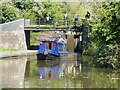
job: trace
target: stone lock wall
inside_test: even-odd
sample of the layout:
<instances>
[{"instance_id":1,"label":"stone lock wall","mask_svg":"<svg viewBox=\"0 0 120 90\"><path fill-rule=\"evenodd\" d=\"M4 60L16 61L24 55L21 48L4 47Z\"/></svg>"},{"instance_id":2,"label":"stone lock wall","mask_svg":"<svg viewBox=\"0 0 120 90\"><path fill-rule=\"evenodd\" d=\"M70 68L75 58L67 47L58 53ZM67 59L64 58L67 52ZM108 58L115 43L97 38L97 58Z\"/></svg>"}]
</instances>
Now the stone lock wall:
<instances>
[{"instance_id":1,"label":"stone lock wall","mask_svg":"<svg viewBox=\"0 0 120 90\"><path fill-rule=\"evenodd\" d=\"M26 39L24 31L24 27L25 23L24 19L21 19L17 20L10 22L2 24L0 24L0 46L4 47L5 48L12 49L27 50L26 41Z\"/></svg>"}]
</instances>

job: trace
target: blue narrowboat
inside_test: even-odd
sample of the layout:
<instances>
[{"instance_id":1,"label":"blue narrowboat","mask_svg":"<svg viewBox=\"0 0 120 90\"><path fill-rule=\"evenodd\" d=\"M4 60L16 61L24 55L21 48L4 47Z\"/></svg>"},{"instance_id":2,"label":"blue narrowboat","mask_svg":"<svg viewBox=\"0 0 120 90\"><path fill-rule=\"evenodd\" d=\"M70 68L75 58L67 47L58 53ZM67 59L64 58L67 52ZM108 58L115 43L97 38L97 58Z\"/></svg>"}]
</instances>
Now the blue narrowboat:
<instances>
[{"instance_id":1,"label":"blue narrowboat","mask_svg":"<svg viewBox=\"0 0 120 90\"><path fill-rule=\"evenodd\" d=\"M61 55L69 53L66 51L66 44L64 42L50 41L40 41L39 49L38 54L38 58L36 59L43 59L41 60L46 59L55 59L56 57L60 57Z\"/></svg>"}]
</instances>

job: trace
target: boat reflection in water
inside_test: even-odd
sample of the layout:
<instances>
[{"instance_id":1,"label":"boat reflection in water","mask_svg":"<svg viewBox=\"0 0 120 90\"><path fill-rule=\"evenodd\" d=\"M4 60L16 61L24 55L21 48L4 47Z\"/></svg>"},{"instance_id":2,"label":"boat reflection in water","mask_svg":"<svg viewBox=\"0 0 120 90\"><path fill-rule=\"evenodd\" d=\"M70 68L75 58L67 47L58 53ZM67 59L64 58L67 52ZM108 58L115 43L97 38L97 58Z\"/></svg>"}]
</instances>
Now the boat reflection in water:
<instances>
[{"instance_id":1,"label":"boat reflection in water","mask_svg":"<svg viewBox=\"0 0 120 90\"><path fill-rule=\"evenodd\" d=\"M38 71L39 69L40 78L59 78L59 77L63 72L64 68L65 70L66 65L65 61L61 60L50 60L42 61L38 60L37 63Z\"/></svg>"}]
</instances>

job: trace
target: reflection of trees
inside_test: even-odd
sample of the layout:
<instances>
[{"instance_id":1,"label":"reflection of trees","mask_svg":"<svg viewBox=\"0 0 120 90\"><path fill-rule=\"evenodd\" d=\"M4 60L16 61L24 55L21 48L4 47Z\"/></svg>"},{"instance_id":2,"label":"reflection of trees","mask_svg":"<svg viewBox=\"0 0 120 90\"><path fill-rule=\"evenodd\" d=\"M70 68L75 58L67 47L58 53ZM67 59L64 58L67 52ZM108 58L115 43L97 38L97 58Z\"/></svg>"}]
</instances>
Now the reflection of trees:
<instances>
[{"instance_id":1,"label":"reflection of trees","mask_svg":"<svg viewBox=\"0 0 120 90\"><path fill-rule=\"evenodd\" d=\"M64 73L64 77L66 80L65 85L66 83L66 88L73 87L74 88L78 87L81 88L82 86L80 78L81 80L81 74L80 76L81 70L81 59L82 61L81 55L76 55L78 56L74 56L71 58L70 59L67 64L67 68L66 68ZM78 60L73 60L76 59Z\"/></svg>"},{"instance_id":2,"label":"reflection of trees","mask_svg":"<svg viewBox=\"0 0 120 90\"><path fill-rule=\"evenodd\" d=\"M58 62L54 62L55 65L60 65L60 70L59 68L60 73L58 78L52 79L49 78L45 79L39 77L38 68L34 67L36 66L36 62L34 61L30 61L30 73L29 77L26 82L26 86L29 85L28 87L33 87L46 88L44 87L53 88L72 88L70 87L75 88L117 88L119 84L118 78L120 78L117 73L112 71L113 70L107 69L103 69L93 68L88 65L85 66L84 63L85 62L90 61L90 57L87 57L87 58L80 55L70 55L69 57L65 59L60 59L63 61ZM41 62L37 65L40 66L48 65L51 66L55 66L49 62L53 62L54 61L49 61L46 63L43 62L45 61L39 61ZM88 59L86 60L85 60L84 59ZM83 60L85 61L83 62Z\"/></svg>"},{"instance_id":3,"label":"reflection of trees","mask_svg":"<svg viewBox=\"0 0 120 90\"><path fill-rule=\"evenodd\" d=\"M37 69L36 66L36 61L34 61L35 57L34 57L29 58L31 57L27 58L28 60L26 64L25 78L24 76L25 80L24 81L24 87L27 88L33 88L35 86L39 86L39 82L38 78L39 74Z\"/></svg>"},{"instance_id":4,"label":"reflection of trees","mask_svg":"<svg viewBox=\"0 0 120 90\"><path fill-rule=\"evenodd\" d=\"M118 88L116 87L118 87L117 84L117 80L113 79L115 80L111 79L117 77L117 74L115 73L111 73L111 70L108 71L106 70L96 68L98 69L94 68L91 68L93 69L89 69L87 73L87 77L90 79L88 79L89 87L86 88ZM84 84L85 86L86 87L86 81Z\"/></svg>"},{"instance_id":5,"label":"reflection of trees","mask_svg":"<svg viewBox=\"0 0 120 90\"><path fill-rule=\"evenodd\" d=\"M65 85L66 83L66 88L68 87L79 88L83 88L81 87L86 88L117 88L118 86L118 77L116 73L110 73L113 71L108 69L109 70L107 70L95 68L90 67L89 65L85 66L83 65L85 64L80 61L83 59L78 59L80 60L69 60L67 66L67 67L64 73L64 77L66 80ZM88 56L87 60L89 58ZM82 64L82 68L81 66Z\"/></svg>"},{"instance_id":6,"label":"reflection of trees","mask_svg":"<svg viewBox=\"0 0 120 90\"><path fill-rule=\"evenodd\" d=\"M100 69L86 68L84 66L81 72L80 69L77 68L79 67L73 67L75 66L71 67L72 72L67 73L66 71L65 78L67 78L67 82L65 82L69 85L67 85L68 87L81 88L81 87L86 88L117 88L119 84L118 85L119 81L118 83L118 77L116 73L106 72L106 70L100 70L102 69L98 70ZM77 71L78 69L80 71ZM69 69L68 67L67 69Z\"/></svg>"},{"instance_id":7,"label":"reflection of trees","mask_svg":"<svg viewBox=\"0 0 120 90\"><path fill-rule=\"evenodd\" d=\"M118 75L118 89L120 89L120 72Z\"/></svg>"}]
</instances>

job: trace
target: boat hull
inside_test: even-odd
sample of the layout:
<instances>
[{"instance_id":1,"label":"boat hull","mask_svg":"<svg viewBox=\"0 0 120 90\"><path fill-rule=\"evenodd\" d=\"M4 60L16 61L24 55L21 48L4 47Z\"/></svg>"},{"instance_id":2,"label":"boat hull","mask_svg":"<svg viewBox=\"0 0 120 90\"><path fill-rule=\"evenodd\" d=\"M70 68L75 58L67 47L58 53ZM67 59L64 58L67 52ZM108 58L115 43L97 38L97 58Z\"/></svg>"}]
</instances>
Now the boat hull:
<instances>
[{"instance_id":1,"label":"boat hull","mask_svg":"<svg viewBox=\"0 0 120 90\"><path fill-rule=\"evenodd\" d=\"M37 54L37 60L54 60L59 59L60 55L48 54L47 55L43 54Z\"/></svg>"}]
</instances>

